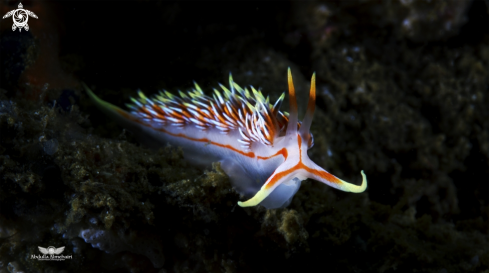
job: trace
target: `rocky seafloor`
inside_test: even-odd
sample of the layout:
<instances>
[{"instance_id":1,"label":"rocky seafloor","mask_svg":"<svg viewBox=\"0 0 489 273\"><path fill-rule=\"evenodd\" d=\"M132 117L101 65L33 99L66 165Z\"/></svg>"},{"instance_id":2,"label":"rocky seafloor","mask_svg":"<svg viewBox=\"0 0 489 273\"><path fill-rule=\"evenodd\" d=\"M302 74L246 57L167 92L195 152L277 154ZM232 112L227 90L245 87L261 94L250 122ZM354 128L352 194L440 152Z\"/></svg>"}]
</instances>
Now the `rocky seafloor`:
<instances>
[{"instance_id":1,"label":"rocky seafloor","mask_svg":"<svg viewBox=\"0 0 489 273\"><path fill-rule=\"evenodd\" d=\"M39 19L29 18L30 31L11 31L11 20L1 19L0 33L0 272L489 272L489 4L485 1L365 1L339 2L178 2L156 1L114 2L23 2ZM83 92L80 83L85 82L102 98L121 107L141 88L148 96L163 88L174 93L191 88L194 79L208 95L219 82L225 83L230 71L239 85L260 87L274 101L287 89L286 68L291 67L302 113L305 109L310 77L315 70L317 79L317 108L311 129L316 145L308 152L312 160L339 178L359 184L361 169L368 175L368 190L362 194L344 193L314 181L305 181L288 208L267 210L262 207L242 208L236 205L240 198L217 163L207 170L196 169L185 161L179 147L167 146L152 151L136 141L133 135L102 114ZM63 247L64 261L40 261L38 247ZM1 1L0 13L17 8L18 2ZM287 97L281 110L288 111Z\"/></svg>"}]
</instances>

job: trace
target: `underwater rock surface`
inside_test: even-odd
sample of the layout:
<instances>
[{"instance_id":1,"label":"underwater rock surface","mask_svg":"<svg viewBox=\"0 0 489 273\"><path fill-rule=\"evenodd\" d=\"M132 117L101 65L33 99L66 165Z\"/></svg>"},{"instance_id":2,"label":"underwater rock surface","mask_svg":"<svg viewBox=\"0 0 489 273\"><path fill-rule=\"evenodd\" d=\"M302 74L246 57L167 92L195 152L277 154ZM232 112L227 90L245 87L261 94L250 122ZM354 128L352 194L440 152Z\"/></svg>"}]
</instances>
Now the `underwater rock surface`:
<instances>
[{"instance_id":1,"label":"underwater rock surface","mask_svg":"<svg viewBox=\"0 0 489 273\"><path fill-rule=\"evenodd\" d=\"M0 26L0 43L2 59L0 90L0 272L223 272L312 271L318 267L333 272L489 272L489 73L489 42L486 1L413 1L380 4L376 1L293 3L98 2L97 9L86 3L70 2L24 3L40 17L30 25L30 34L12 33L10 21ZM232 72L236 83L261 87L273 102L286 88L286 69L291 67L302 114L307 102L308 79L314 70L317 74L317 106L312 128L316 145L309 151L310 158L338 177L355 183L360 169L364 169L370 185L364 194L343 193L313 181L305 181L287 209L240 208L235 204L240 199L217 162L208 170L197 170L184 161L179 147L166 146L153 151L136 142L130 134L95 109L76 82L83 80L101 97L122 108L140 87L148 96L162 88L174 93L191 87L194 79L208 94ZM40 254L38 247L65 247L62 255L72 255L70 260L51 262L31 258ZM114 22L114 27L101 29L95 17ZM3 14L17 6L1 4Z\"/></svg>"}]
</instances>

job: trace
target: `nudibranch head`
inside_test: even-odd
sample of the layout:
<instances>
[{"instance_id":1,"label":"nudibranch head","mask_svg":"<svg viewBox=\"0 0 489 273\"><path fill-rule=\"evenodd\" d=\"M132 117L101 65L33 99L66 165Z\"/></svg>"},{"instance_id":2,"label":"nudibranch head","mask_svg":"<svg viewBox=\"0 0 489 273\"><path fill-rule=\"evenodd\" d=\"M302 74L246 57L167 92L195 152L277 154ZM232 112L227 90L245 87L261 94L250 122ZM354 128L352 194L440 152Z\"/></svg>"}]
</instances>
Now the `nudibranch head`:
<instances>
[{"instance_id":1,"label":"nudibranch head","mask_svg":"<svg viewBox=\"0 0 489 273\"><path fill-rule=\"evenodd\" d=\"M289 121L284 138L282 142L287 155L283 163L279 165L276 169L266 181L258 192L250 199L244 202L237 202L242 207L256 206L266 199L275 190L283 183L289 183L297 179L302 180L309 178L316 180L343 191L358 193L365 191L367 184L366 177L362 169L362 184L359 186L345 182L326 171L311 160L307 154L307 149L311 135L309 131L312 121L315 108L316 91L315 80L315 72L312 77L308 105L305 116L299 130L295 125L298 121L298 110L294 86L291 73L289 67L288 72L288 78L290 106Z\"/></svg>"},{"instance_id":2,"label":"nudibranch head","mask_svg":"<svg viewBox=\"0 0 489 273\"><path fill-rule=\"evenodd\" d=\"M127 112L99 98L85 86L90 97L100 109L131 131L143 142L150 146L160 146L166 143L182 147L186 159L198 166L206 167L217 161L221 163L221 167L226 173L235 189L250 200L237 203L243 207L261 205L267 208L277 208L287 206L299 188L302 180L310 178L344 191L355 192L363 192L367 186L366 178L362 170L363 180L361 186L350 184L332 175L314 163L307 155L307 151L314 143L310 128L314 113L316 96L315 73L312 77L307 110L302 122L298 121L298 110L292 77L289 67L288 74L290 113L282 113L279 109L286 94L281 95L275 104L271 104L268 97L264 96L260 90L243 88L233 81L231 74L229 76L229 88L220 85L222 91L214 90L212 96L205 95L200 86L194 83L194 88L187 93L179 92L179 97L164 90L152 98L147 98L140 90L138 94L139 98L132 98L132 103L127 105L132 111Z\"/></svg>"}]
</instances>

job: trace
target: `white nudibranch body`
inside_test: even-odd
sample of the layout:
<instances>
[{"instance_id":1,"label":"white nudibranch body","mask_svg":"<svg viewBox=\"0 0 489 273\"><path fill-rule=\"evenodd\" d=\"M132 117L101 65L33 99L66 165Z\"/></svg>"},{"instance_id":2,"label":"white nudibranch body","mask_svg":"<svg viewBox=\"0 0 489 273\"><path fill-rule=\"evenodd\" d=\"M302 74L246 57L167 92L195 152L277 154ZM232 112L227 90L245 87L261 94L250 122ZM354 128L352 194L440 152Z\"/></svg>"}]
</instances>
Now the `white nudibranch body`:
<instances>
[{"instance_id":1,"label":"white nudibranch body","mask_svg":"<svg viewBox=\"0 0 489 273\"><path fill-rule=\"evenodd\" d=\"M303 122L298 122L297 101L289 67L288 76L290 103L290 114L282 113L279 109L284 98L285 93L272 105L262 92L251 87L251 92L246 88L241 88L229 75L229 88L221 85L222 92L215 89L212 97L205 95L197 83L192 90L186 93L180 92L178 97L164 90L150 100L140 90L138 99L132 99L132 104L127 105L132 111L127 112L99 98L85 86L90 97L104 112L114 118L125 127L133 132L146 144L152 146L160 146L166 143L182 147L186 160L195 165L208 168L213 162L220 162L222 168L229 177L234 188L249 200L237 203L243 207L261 205L269 209L288 206L301 185L301 181L310 178L347 192L363 192L367 186L366 175L361 171L363 179L360 186L348 183L329 173L309 159L306 151L313 146L313 138L309 130L312 122L316 99L315 73L312 77L308 106Z\"/></svg>"}]
</instances>

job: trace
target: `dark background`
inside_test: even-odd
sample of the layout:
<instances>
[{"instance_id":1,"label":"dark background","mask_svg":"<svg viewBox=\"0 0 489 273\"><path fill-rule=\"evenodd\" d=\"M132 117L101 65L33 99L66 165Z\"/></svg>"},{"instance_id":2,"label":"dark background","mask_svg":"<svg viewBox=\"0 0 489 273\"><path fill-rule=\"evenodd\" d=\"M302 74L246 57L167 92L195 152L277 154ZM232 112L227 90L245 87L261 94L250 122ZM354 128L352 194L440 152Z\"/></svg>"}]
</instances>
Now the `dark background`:
<instances>
[{"instance_id":1,"label":"dark background","mask_svg":"<svg viewBox=\"0 0 489 273\"><path fill-rule=\"evenodd\" d=\"M296 271L369 272L479 272L489 271L489 193L489 30L488 1L413 1L392 2L370 1L298 2L192 1L23 1L24 8L33 11L39 18L29 18L30 31L11 31L11 17L0 20L0 269L18 268L30 272L238 272ZM187 165L172 147L151 152L103 114L88 100L79 83L85 82L102 98L121 107L141 88L148 96L159 90L188 90L196 80L208 95L218 82L226 83L229 71L240 85L260 87L274 101L286 90L286 67L291 67L299 94L307 93L309 77L316 71L318 91L316 116L311 129L317 143L308 153L313 160L338 177L356 183L363 168L370 184L364 194L343 193L311 181L305 181L289 208L273 210L234 207L239 198L217 166L204 172ZM39 255L37 246L67 246L64 255L73 255L73 259L57 263L32 260L29 255ZM83 230L104 231L102 247L94 247L79 233ZM18 1L1 1L0 11L4 14L17 7ZM304 109L306 97L299 98L300 109ZM284 103L281 111L288 110L288 101Z\"/></svg>"}]
</instances>

